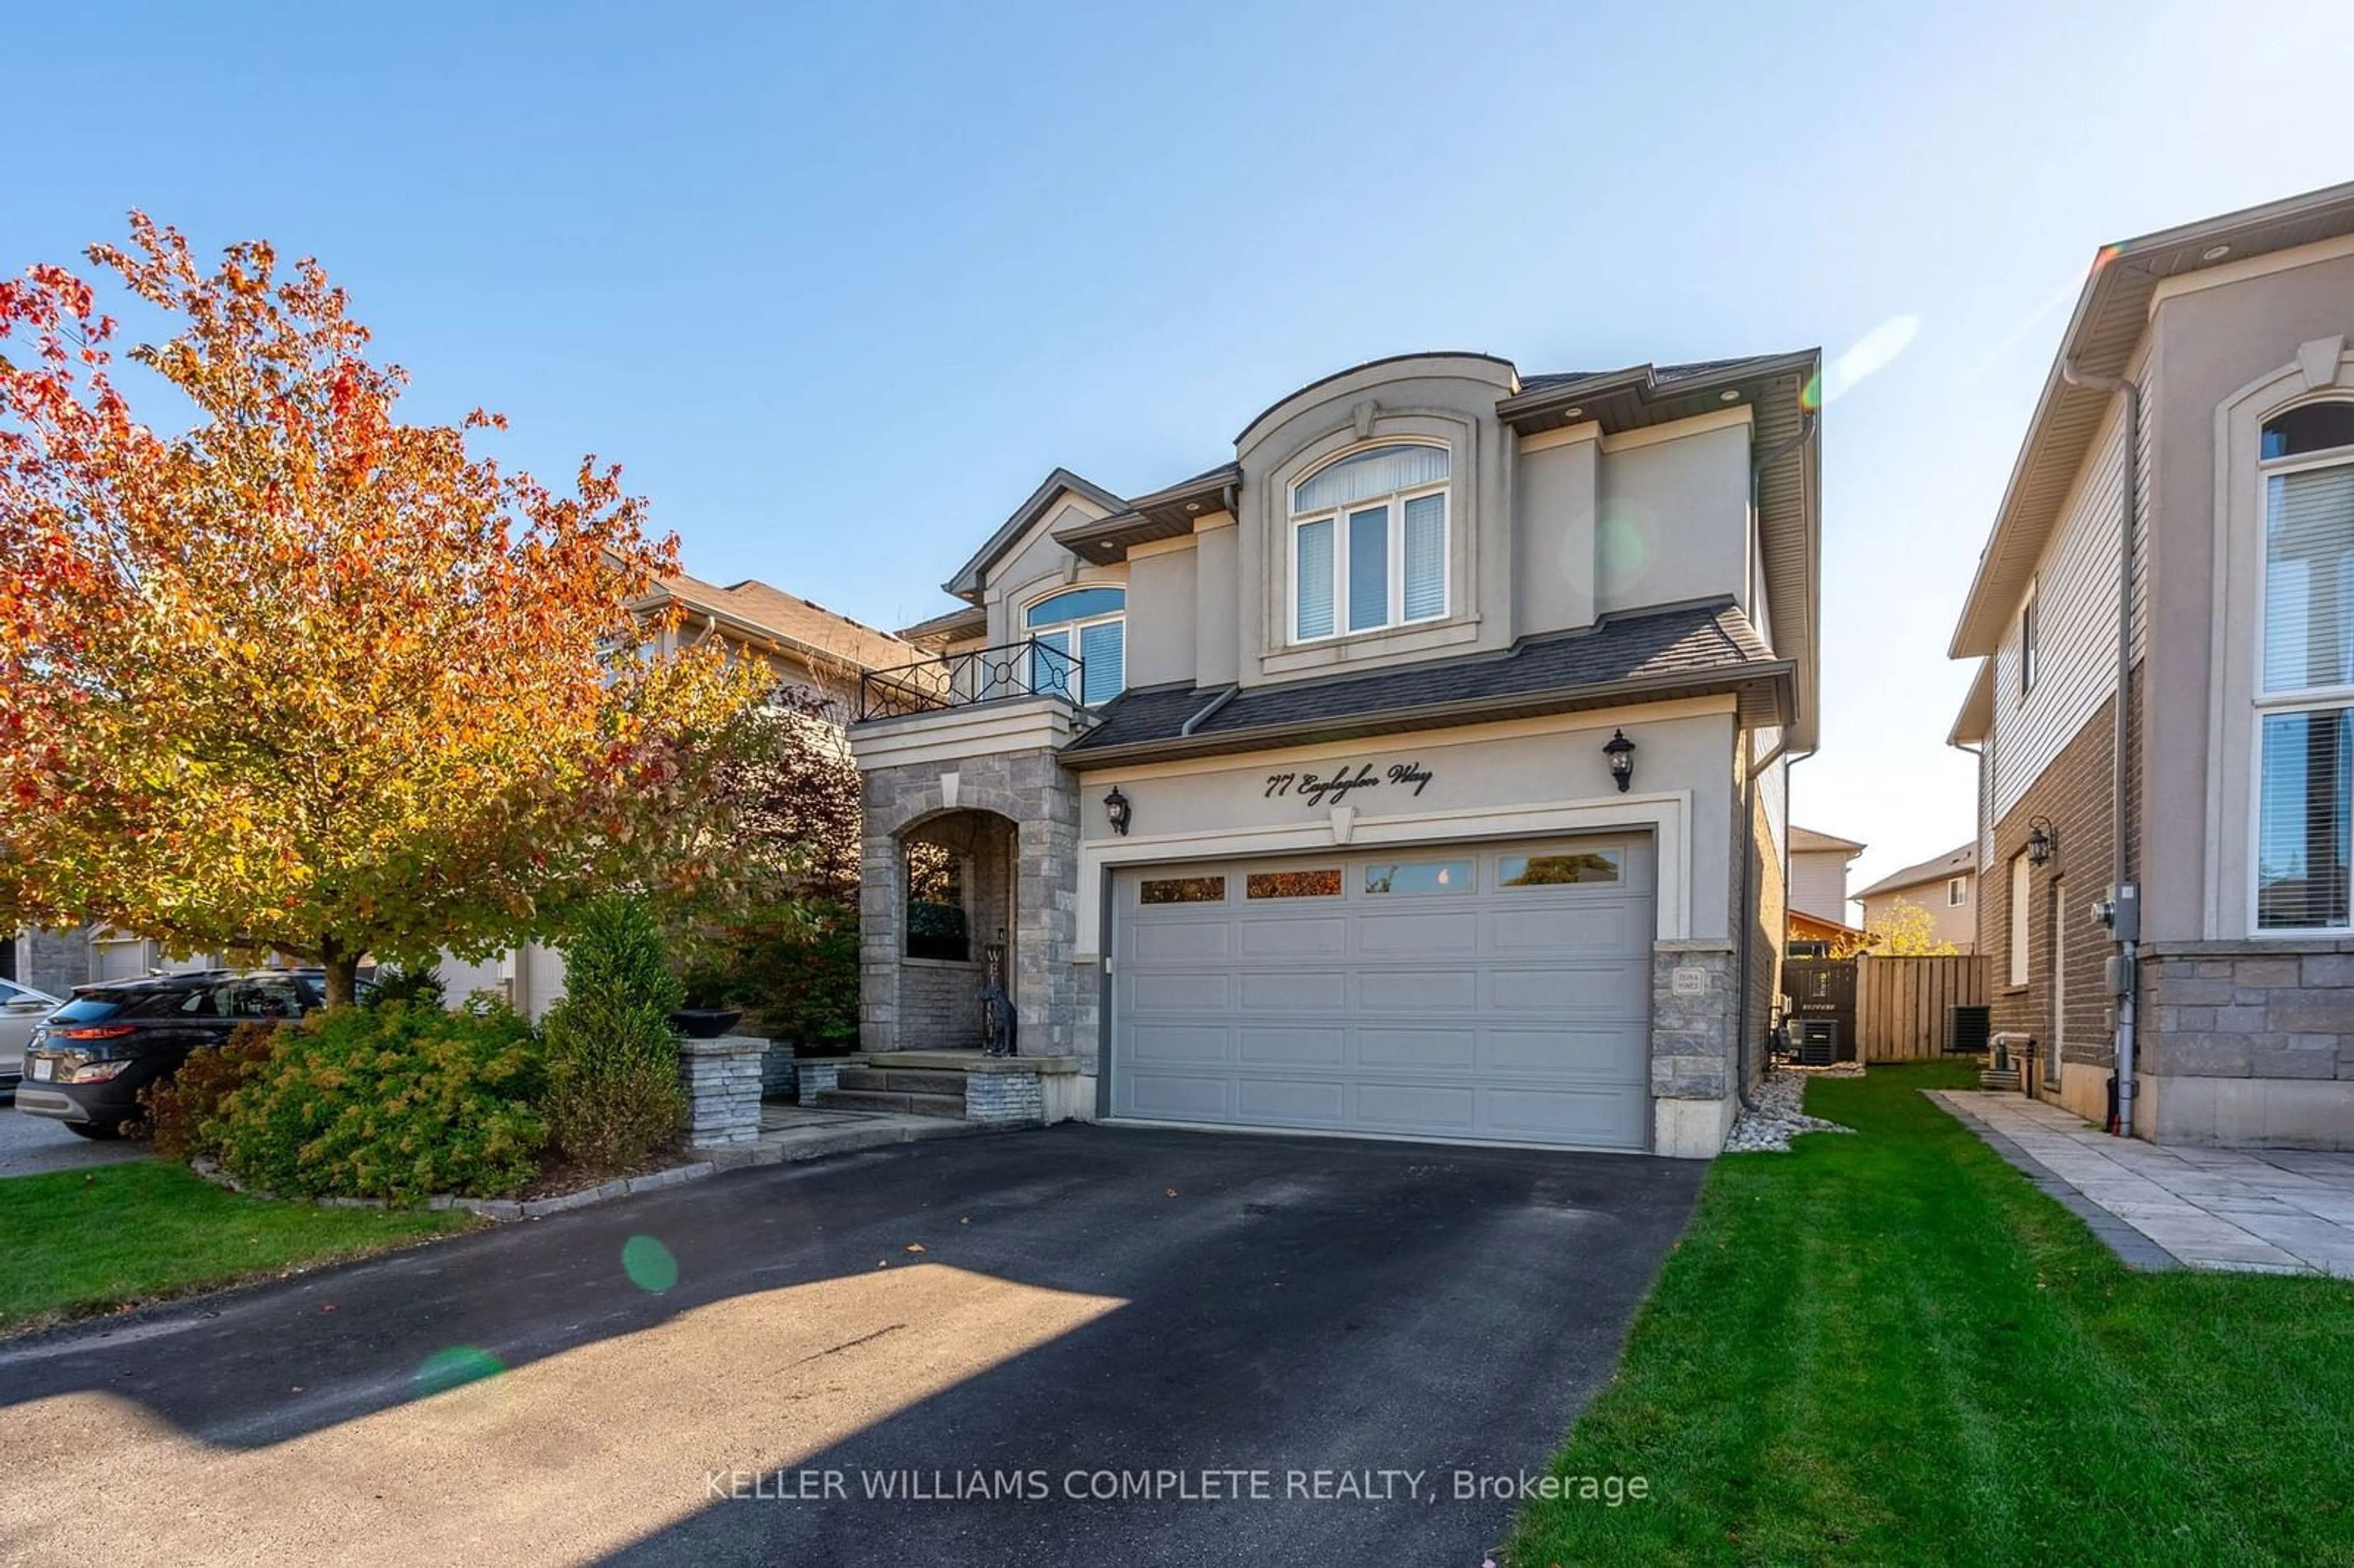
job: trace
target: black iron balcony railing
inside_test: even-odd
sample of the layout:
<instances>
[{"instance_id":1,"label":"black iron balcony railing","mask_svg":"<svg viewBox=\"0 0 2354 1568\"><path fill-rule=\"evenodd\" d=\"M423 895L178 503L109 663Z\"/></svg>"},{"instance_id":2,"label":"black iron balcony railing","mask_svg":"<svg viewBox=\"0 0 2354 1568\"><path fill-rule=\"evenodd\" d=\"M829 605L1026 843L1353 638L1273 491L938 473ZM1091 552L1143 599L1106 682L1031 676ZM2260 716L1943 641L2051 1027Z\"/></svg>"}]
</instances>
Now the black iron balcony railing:
<instances>
[{"instance_id":1,"label":"black iron balcony railing","mask_svg":"<svg viewBox=\"0 0 2354 1568\"><path fill-rule=\"evenodd\" d=\"M858 717L860 721L904 715L1012 697L1055 696L1077 705L1084 699L1084 661L1053 643L1033 640L949 654L914 664L861 673Z\"/></svg>"}]
</instances>

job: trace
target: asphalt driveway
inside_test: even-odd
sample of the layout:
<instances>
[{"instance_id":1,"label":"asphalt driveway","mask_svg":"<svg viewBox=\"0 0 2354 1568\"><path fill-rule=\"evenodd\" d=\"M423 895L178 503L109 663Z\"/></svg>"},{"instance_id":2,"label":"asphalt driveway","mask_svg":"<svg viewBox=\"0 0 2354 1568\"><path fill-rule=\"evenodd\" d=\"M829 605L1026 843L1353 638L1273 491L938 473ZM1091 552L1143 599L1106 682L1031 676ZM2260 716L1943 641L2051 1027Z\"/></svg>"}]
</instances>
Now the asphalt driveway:
<instances>
[{"instance_id":1,"label":"asphalt driveway","mask_svg":"<svg viewBox=\"0 0 2354 1568\"><path fill-rule=\"evenodd\" d=\"M765 1168L0 1350L0 1422L18 1483L0 1494L0 1552L41 1563L250 1560L756 1563L1464 1563L1500 1540L1514 1505L1499 1489L1543 1462L1576 1410L1607 1376L1632 1311L1688 1214L1703 1167L1647 1159L1075 1127L915 1145L804 1167Z\"/></svg>"},{"instance_id":2,"label":"asphalt driveway","mask_svg":"<svg viewBox=\"0 0 2354 1568\"><path fill-rule=\"evenodd\" d=\"M18 1113L9 1102L0 1100L0 1178L72 1169L143 1158L148 1152L144 1144L124 1140L93 1140L73 1134L58 1119Z\"/></svg>"}]
</instances>

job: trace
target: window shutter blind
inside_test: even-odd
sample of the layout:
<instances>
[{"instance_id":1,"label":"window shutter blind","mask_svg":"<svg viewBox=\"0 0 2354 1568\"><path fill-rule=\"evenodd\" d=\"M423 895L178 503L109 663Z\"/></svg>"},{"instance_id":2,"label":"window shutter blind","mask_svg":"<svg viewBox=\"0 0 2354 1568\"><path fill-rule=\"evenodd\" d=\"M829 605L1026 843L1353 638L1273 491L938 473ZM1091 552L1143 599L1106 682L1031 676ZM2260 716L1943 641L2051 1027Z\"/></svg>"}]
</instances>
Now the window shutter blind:
<instances>
[{"instance_id":1,"label":"window shutter blind","mask_svg":"<svg viewBox=\"0 0 2354 1568\"><path fill-rule=\"evenodd\" d=\"M2272 475L2267 481L2264 684L2268 693L2354 683L2354 464Z\"/></svg>"},{"instance_id":2,"label":"window shutter blind","mask_svg":"<svg viewBox=\"0 0 2354 1568\"><path fill-rule=\"evenodd\" d=\"M1404 618L1410 621L1436 617L1444 611L1446 602L1444 498L1438 494L1413 499L1405 504L1404 535Z\"/></svg>"},{"instance_id":3,"label":"window shutter blind","mask_svg":"<svg viewBox=\"0 0 2354 1568\"><path fill-rule=\"evenodd\" d=\"M1090 707L1108 701L1124 690L1124 620L1112 620L1084 627L1079 630L1083 703Z\"/></svg>"},{"instance_id":4,"label":"window shutter blind","mask_svg":"<svg viewBox=\"0 0 2354 1568\"><path fill-rule=\"evenodd\" d=\"M1341 507L1358 501L1445 480L1448 474L1448 452L1445 448L1423 446L1394 446L1362 452L1328 466L1295 488L1291 511L1298 514Z\"/></svg>"},{"instance_id":5,"label":"window shutter blind","mask_svg":"<svg viewBox=\"0 0 2354 1568\"><path fill-rule=\"evenodd\" d=\"M1328 636L1335 630L1333 523L1328 519L1300 526L1297 535L1297 584L1296 636L1302 639Z\"/></svg>"},{"instance_id":6,"label":"window shutter blind","mask_svg":"<svg viewBox=\"0 0 2354 1568\"><path fill-rule=\"evenodd\" d=\"M1389 514L1386 506L1357 511L1349 516L1348 595L1349 599L1349 628L1352 631L1383 626L1388 620L1389 588L1388 562L1389 538Z\"/></svg>"},{"instance_id":7,"label":"window shutter blind","mask_svg":"<svg viewBox=\"0 0 2354 1568\"><path fill-rule=\"evenodd\" d=\"M2257 881L2258 927L2266 929L2343 928L2349 924L2349 774L2354 774L2354 711L2341 709L2269 715L2263 719Z\"/></svg>"}]
</instances>

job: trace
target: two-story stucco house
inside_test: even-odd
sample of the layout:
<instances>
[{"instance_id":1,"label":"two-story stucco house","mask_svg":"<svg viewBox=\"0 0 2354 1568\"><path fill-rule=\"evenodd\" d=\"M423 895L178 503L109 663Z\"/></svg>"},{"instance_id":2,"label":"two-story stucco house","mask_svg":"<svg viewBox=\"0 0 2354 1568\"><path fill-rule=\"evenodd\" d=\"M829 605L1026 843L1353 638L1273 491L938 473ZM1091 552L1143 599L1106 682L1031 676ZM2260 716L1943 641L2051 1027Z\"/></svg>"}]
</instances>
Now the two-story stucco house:
<instances>
[{"instance_id":1,"label":"two-story stucco house","mask_svg":"<svg viewBox=\"0 0 2354 1568\"><path fill-rule=\"evenodd\" d=\"M1978 843L1973 842L1896 871L1867 886L1856 895L1867 930L1882 930L1897 916L1900 904L1918 909L1927 917L1923 936L1932 942L1951 947L1956 953L1970 954L1978 951Z\"/></svg>"},{"instance_id":2,"label":"two-story stucco house","mask_svg":"<svg viewBox=\"0 0 2354 1568\"><path fill-rule=\"evenodd\" d=\"M1951 646L1980 668L1952 738L1980 753L1980 951L1989 956L1997 1029L2034 1039L2039 1092L2099 1121L2116 1079L2120 1129L2167 1142L2354 1147L2354 921L2349 868L2354 818L2354 185L2344 185L2102 248L2046 381Z\"/></svg>"},{"instance_id":3,"label":"two-story stucco house","mask_svg":"<svg viewBox=\"0 0 2354 1568\"><path fill-rule=\"evenodd\" d=\"M1806 354L1525 378L1507 361L1475 353L1404 355L1344 370L1285 396L1243 427L1230 461L1150 494L1125 498L1058 468L946 584L963 607L903 633L936 656L868 677L851 746L864 776L863 1020L870 1053L976 1044L984 984L1000 978L1019 1020L1019 1051L1070 1065L1046 1116L1713 1155L1759 1063L1782 935L1785 758L1815 746L1819 442L1810 405L1819 355Z\"/></svg>"}]
</instances>

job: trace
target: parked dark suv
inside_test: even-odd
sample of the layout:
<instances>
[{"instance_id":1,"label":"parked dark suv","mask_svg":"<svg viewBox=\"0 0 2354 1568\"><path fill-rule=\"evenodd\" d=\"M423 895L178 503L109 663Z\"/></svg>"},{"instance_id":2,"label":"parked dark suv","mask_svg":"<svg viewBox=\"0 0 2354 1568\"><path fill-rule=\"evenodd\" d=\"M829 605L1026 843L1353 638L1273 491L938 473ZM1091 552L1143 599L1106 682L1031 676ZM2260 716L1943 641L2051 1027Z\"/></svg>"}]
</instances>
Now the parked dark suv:
<instances>
[{"instance_id":1,"label":"parked dark suv","mask_svg":"<svg viewBox=\"0 0 2354 1568\"><path fill-rule=\"evenodd\" d=\"M138 1094L147 1085L172 1076L194 1049L222 1044L239 1024L294 1020L323 1006L323 974L318 969L201 970L83 986L37 1026L27 1047L16 1107L23 1113L63 1119L69 1130L91 1138L111 1138L139 1113Z\"/></svg>"}]
</instances>

